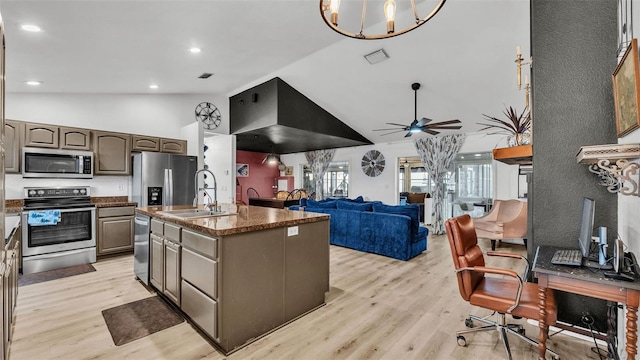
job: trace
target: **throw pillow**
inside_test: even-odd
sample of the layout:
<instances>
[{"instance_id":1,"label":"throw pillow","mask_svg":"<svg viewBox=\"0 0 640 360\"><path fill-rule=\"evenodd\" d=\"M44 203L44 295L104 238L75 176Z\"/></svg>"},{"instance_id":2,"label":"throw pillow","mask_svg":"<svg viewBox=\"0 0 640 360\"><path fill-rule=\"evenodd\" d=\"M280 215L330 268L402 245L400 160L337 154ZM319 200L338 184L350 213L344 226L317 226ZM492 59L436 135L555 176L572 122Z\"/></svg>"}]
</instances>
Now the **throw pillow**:
<instances>
[{"instance_id":1,"label":"throw pillow","mask_svg":"<svg viewBox=\"0 0 640 360\"><path fill-rule=\"evenodd\" d=\"M317 201L310 199L308 199L306 204L308 204L305 206L312 208L336 208L336 201Z\"/></svg>"},{"instance_id":2,"label":"throw pillow","mask_svg":"<svg viewBox=\"0 0 640 360\"><path fill-rule=\"evenodd\" d=\"M338 201L337 204L337 209L353 210L358 211L372 211L373 209L373 204L369 203L361 203L342 201Z\"/></svg>"},{"instance_id":3,"label":"throw pillow","mask_svg":"<svg viewBox=\"0 0 640 360\"><path fill-rule=\"evenodd\" d=\"M409 216L411 219L411 228L412 234L417 235L418 233L420 221L419 220L419 206L416 204L410 204L398 206L388 205L380 203L373 203L373 211L375 212L396 214Z\"/></svg>"}]
</instances>

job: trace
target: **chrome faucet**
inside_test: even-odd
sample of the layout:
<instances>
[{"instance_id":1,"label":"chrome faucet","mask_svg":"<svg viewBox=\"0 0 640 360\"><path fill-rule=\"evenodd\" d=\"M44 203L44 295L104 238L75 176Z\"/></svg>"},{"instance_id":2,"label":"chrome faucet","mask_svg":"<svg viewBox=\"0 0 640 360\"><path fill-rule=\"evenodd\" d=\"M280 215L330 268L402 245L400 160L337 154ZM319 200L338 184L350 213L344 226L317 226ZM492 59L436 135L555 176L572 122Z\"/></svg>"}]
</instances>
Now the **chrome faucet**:
<instances>
[{"instance_id":1,"label":"chrome faucet","mask_svg":"<svg viewBox=\"0 0 640 360\"><path fill-rule=\"evenodd\" d=\"M194 182L195 196L193 202L193 206L197 208L198 200L198 195L200 190L203 190L209 198L211 197L208 191L208 186L205 181L203 188L198 188L198 175L203 172L208 172L212 176L214 183L213 189L214 193L213 201L211 204L207 199L207 203L205 205L205 209L217 211L217 207L218 203L217 198L217 183L215 175L209 170L207 165L202 169L198 170L195 174L194 178Z\"/></svg>"}]
</instances>

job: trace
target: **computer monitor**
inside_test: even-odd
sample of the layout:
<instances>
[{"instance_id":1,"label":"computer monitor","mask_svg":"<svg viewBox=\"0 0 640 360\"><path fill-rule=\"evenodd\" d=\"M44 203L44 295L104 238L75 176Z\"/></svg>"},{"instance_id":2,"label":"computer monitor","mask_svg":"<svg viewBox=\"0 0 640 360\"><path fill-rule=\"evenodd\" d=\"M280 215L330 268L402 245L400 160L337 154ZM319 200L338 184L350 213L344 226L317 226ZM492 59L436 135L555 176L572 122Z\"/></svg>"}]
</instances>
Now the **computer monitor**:
<instances>
[{"instance_id":1,"label":"computer monitor","mask_svg":"<svg viewBox=\"0 0 640 360\"><path fill-rule=\"evenodd\" d=\"M580 249L582 254L583 258L588 259L590 254L590 249L592 234L592 230L594 226L595 206L595 200L585 197L584 196L582 204L582 209L580 225L579 242Z\"/></svg>"}]
</instances>

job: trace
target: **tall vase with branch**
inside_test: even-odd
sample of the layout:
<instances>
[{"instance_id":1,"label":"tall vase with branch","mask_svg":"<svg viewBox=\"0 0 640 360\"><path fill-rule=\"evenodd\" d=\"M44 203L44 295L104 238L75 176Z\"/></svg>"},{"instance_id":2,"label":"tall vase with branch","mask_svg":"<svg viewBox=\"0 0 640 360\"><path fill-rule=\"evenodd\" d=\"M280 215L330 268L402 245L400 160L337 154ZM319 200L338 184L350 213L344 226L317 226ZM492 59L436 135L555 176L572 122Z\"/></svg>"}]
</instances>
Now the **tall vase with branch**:
<instances>
[{"instance_id":1,"label":"tall vase with branch","mask_svg":"<svg viewBox=\"0 0 640 360\"><path fill-rule=\"evenodd\" d=\"M529 109L526 107L519 115L515 108L509 107L503 111L507 121L494 117L483 114L486 120L491 122L489 123L477 123L486 127L479 130L482 131L491 129L496 131L489 133L492 134L504 134L508 135L507 140L508 146L515 146L531 144L531 115Z\"/></svg>"}]
</instances>

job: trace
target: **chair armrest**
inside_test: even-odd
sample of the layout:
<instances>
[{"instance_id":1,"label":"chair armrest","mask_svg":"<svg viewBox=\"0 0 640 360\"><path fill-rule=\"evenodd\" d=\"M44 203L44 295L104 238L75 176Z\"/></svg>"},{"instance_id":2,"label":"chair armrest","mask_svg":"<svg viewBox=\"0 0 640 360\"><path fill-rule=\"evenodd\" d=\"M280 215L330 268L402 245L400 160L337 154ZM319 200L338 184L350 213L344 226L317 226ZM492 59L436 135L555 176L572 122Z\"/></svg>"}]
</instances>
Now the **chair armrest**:
<instances>
[{"instance_id":1,"label":"chair armrest","mask_svg":"<svg viewBox=\"0 0 640 360\"><path fill-rule=\"evenodd\" d=\"M486 254L489 256L497 256L504 257L521 259L525 261L527 265L524 272L522 277L526 279L528 277L528 273L530 268L530 264L528 260L525 256L518 254L514 253L500 252L492 251L488 251Z\"/></svg>"},{"instance_id":2,"label":"chair armrest","mask_svg":"<svg viewBox=\"0 0 640 360\"><path fill-rule=\"evenodd\" d=\"M516 297L513 304L507 311L507 313L511 313L519 304L522 292L523 284L523 280L516 272L512 270L496 268L492 268L481 266L474 267L467 267L455 270L456 272L469 271L473 271L492 274L508 276L515 278L518 282L518 288L517 292Z\"/></svg>"}]
</instances>

